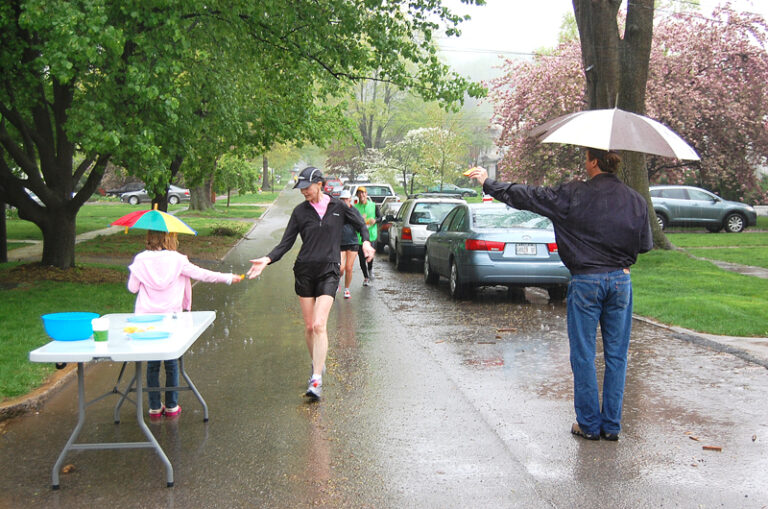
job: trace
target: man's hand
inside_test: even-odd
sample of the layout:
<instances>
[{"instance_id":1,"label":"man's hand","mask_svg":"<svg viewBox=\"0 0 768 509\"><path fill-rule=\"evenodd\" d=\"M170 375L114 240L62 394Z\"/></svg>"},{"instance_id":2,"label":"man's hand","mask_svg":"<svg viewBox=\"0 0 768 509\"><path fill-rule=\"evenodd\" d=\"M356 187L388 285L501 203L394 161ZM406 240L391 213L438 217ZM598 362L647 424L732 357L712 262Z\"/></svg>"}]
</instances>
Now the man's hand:
<instances>
[{"instance_id":1,"label":"man's hand","mask_svg":"<svg viewBox=\"0 0 768 509\"><path fill-rule=\"evenodd\" d=\"M362 245L363 247L363 253L366 260L370 262L374 259L376 251L374 249L369 241L364 241Z\"/></svg>"},{"instance_id":2,"label":"man's hand","mask_svg":"<svg viewBox=\"0 0 768 509\"><path fill-rule=\"evenodd\" d=\"M252 264L251 268L248 270L247 275L249 279L253 279L259 276L267 265L270 263L271 259L266 256L260 258L251 260L250 261Z\"/></svg>"},{"instance_id":3,"label":"man's hand","mask_svg":"<svg viewBox=\"0 0 768 509\"><path fill-rule=\"evenodd\" d=\"M486 170L482 167L476 166L464 172L463 174L471 179L475 179L482 186L487 178L488 178L488 174Z\"/></svg>"}]
</instances>

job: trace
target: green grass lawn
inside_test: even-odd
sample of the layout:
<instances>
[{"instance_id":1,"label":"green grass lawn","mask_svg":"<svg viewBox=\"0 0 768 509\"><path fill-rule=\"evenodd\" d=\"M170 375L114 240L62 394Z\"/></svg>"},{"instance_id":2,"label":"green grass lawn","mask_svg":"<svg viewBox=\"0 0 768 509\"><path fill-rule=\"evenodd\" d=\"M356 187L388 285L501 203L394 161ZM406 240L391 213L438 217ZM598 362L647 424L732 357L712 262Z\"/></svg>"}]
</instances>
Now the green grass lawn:
<instances>
[{"instance_id":1,"label":"green grass lawn","mask_svg":"<svg viewBox=\"0 0 768 509\"><path fill-rule=\"evenodd\" d=\"M0 330L0 401L25 394L42 383L54 370L53 364L29 362L28 355L30 351L51 341L44 330L40 316L47 313L70 311L88 311L103 314L117 312L132 312L135 296L126 290L125 283L110 283L88 284L48 281L31 281L20 284L17 288L7 288L3 290L3 325ZM0 271L9 270L17 264L0 264ZM123 270L127 281L127 270L123 267L114 270Z\"/></svg>"},{"instance_id":2,"label":"green grass lawn","mask_svg":"<svg viewBox=\"0 0 768 509\"><path fill-rule=\"evenodd\" d=\"M640 256L632 271L634 295L634 313L655 319L663 323L675 325L701 332L724 335L768 337L768 280L743 275L723 270L706 261L696 260L681 252L655 250Z\"/></svg>"},{"instance_id":3,"label":"green grass lawn","mask_svg":"<svg viewBox=\"0 0 768 509\"><path fill-rule=\"evenodd\" d=\"M229 198L231 204L269 203L273 202L279 194L279 190L274 192L248 193L241 195L233 195ZM226 197L217 199L216 205L226 206L227 201Z\"/></svg>"},{"instance_id":4,"label":"green grass lawn","mask_svg":"<svg viewBox=\"0 0 768 509\"><path fill-rule=\"evenodd\" d=\"M684 249L692 255L703 258L759 267L768 268L768 232L752 232L739 234L717 233L690 233L668 234L669 240L676 246Z\"/></svg>"},{"instance_id":5,"label":"green grass lawn","mask_svg":"<svg viewBox=\"0 0 768 509\"><path fill-rule=\"evenodd\" d=\"M7 244L7 250L10 250L18 248L25 247L31 245L31 243L25 242L16 242L8 241Z\"/></svg>"},{"instance_id":6,"label":"green grass lawn","mask_svg":"<svg viewBox=\"0 0 768 509\"><path fill-rule=\"evenodd\" d=\"M763 246L768 247L768 232L748 232L739 234L721 233L668 233L667 237L675 246L683 248L718 247L759 247Z\"/></svg>"},{"instance_id":7,"label":"green grass lawn","mask_svg":"<svg viewBox=\"0 0 768 509\"><path fill-rule=\"evenodd\" d=\"M133 205L114 202L97 202L87 204L80 208L76 222L76 233L80 234L109 227L110 223L122 216L136 210L148 209L148 204ZM42 240L42 234L38 227L32 222L16 218L8 218L7 223L7 239L12 240ZM187 209L187 204L182 205L169 205L169 211Z\"/></svg>"},{"instance_id":8,"label":"green grass lawn","mask_svg":"<svg viewBox=\"0 0 768 509\"><path fill-rule=\"evenodd\" d=\"M202 211L182 210L175 215L186 222L195 221L191 218L206 218L213 219L217 218L226 219L238 218L253 219L257 219L263 214L266 209L266 205L259 206L259 205L246 204L228 207L222 203L216 203L213 209Z\"/></svg>"}]
</instances>

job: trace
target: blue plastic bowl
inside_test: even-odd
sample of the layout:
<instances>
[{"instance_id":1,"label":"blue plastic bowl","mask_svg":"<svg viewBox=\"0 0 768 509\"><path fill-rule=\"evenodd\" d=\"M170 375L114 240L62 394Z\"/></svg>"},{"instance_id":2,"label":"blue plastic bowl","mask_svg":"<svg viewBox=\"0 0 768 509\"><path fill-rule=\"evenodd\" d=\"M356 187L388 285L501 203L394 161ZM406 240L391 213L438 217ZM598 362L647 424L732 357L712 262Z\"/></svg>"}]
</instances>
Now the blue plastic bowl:
<instances>
[{"instance_id":1,"label":"blue plastic bowl","mask_svg":"<svg viewBox=\"0 0 768 509\"><path fill-rule=\"evenodd\" d=\"M41 316L46 333L54 340L63 341L74 341L87 339L92 336L93 332L91 320L99 317L100 315L96 313L86 312L63 312L61 313L52 313Z\"/></svg>"}]
</instances>

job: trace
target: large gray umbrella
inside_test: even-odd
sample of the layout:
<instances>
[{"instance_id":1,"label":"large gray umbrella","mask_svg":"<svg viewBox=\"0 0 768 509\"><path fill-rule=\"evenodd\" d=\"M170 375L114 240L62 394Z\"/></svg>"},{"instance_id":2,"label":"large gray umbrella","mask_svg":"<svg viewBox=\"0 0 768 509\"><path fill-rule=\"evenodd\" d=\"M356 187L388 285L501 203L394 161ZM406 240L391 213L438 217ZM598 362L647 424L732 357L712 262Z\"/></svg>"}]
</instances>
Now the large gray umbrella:
<instances>
[{"instance_id":1,"label":"large gray umbrella","mask_svg":"<svg viewBox=\"0 0 768 509\"><path fill-rule=\"evenodd\" d=\"M542 143L564 143L605 150L625 150L678 158L682 160L699 160L697 153L680 136L664 125L647 117L616 108L610 109L590 110L568 114L549 121L531 131L529 135L538 139Z\"/></svg>"}]
</instances>

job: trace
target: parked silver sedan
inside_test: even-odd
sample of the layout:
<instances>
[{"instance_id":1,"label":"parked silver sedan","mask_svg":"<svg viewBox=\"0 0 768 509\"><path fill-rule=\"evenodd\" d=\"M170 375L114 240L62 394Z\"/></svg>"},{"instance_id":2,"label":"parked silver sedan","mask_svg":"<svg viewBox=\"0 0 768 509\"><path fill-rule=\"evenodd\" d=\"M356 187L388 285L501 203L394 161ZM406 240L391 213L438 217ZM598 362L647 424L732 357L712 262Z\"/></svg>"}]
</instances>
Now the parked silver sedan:
<instances>
[{"instance_id":1,"label":"parked silver sedan","mask_svg":"<svg viewBox=\"0 0 768 509\"><path fill-rule=\"evenodd\" d=\"M571 275L560 259L552 224L548 219L534 213L515 209L501 203L475 203L459 205L446 216L442 223L428 226L435 233L427 239L424 272L425 281L429 284L436 284L441 276L449 278L449 289L453 298L466 297L476 286L506 285L512 292L528 286L546 287L551 300L564 300Z\"/></svg>"},{"instance_id":2,"label":"parked silver sedan","mask_svg":"<svg viewBox=\"0 0 768 509\"><path fill-rule=\"evenodd\" d=\"M136 205L142 202L151 202L152 200L145 188L135 191L127 192L120 195L121 201L128 203L132 205ZM190 190L173 185L169 185L168 192L168 203L174 205L179 203L182 201L190 201Z\"/></svg>"}]
</instances>

